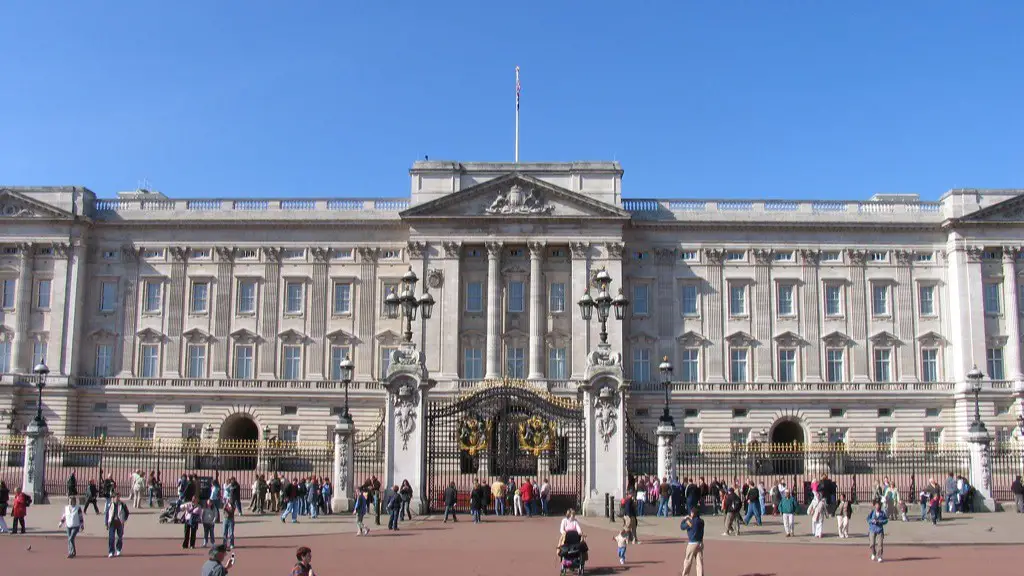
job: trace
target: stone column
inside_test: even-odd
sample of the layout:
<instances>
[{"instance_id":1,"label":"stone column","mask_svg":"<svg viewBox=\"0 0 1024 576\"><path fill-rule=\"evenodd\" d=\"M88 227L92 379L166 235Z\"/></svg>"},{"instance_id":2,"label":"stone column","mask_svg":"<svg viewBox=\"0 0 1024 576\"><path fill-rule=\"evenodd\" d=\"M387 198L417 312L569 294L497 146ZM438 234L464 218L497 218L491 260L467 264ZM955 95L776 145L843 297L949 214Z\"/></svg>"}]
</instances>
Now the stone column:
<instances>
[{"instance_id":1,"label":"stone column","mask_svg":"<svg viewBox=\"0 0 1024 576\"><path fill-rule=\"evenodd\" d=\"M771 276L771 264L773 256L773 251L769 249L755 249L754 253L755 263L755 283L752 290L752 308L750 312L754 320L754 337L757 341L756 354L756 370L754 376L754 382L774 382L772 334L772 321L774 317L775 309L772 297Z\"/></svg>"},{"instance_id":2,"label":"stone column","mask_svg":"<svg viewBox=\"0 0 1024 576\"><path fill-rule=\"evenodd\" d=\"M164 355L164 377L175 378L180 375L182 333L184 324L184 308L188 299L188 286L186 286L186 265L189 249L181 247L170 248L172 259L170 282L164 295L166 304L167 324L167 346Z\"/></svg>"},{"instance_id":3,"label":"stone column","mask_svg":"<svg viewBox=\"0 0 1024 576\"><path fill-rule=\"evenodd\" d=\"M30 344L29 323L32 304L33 278L32 274L34 245L30 243L23 243L18 246L19 260L19 274L16 288L15 313L14 323L15 327L13 339L11 368L14 373L27 374L32 372L30 352Z\"/></svg>"},{"instance_id":4,"label":"stone column","mask_svg":"<svg viewBox=\"0 0 1024 576\"><path fill-rule=\"evenodd\" d=\"M707 347L707 367L706 376L708 381L720 383L725 381L724 362L724 356L726 352L726 344L724 338L724 330L725 314L723 294L723 264L725 257L725 249L705 249L704 256L709 286L707 291L708 301L706 310L708 335L710 343Z\"/></svg>"},{"instance_id":5,"label":"stone column","mask_svg":"<svg viewBox=\"0 0 1024 576\"><path fill-rule=\"evenodd\" d=\"M230 335L231 320L233 316L232 299L232 293L234 289L233 266L235 251L234 247L219 247L216 251L218 260L217 267L216 301L214 311L214 327L213 331L214 343L210 348L212 359L212 378L228 378L228 361L231 355L231 342Z\"/></svg>"},{"instance_id":6,"label":"stone column","mask_svg":"<svg viewBox=\"0 0 1024 576\"><path fill-rule=\"evenodd\" d=\"M531 242L527 244L530 252L530 279L529 354L529 369L528 380L543 380L545 376L545 371L543 367L545 320L544 316L542 262L545 244L541 242Z\"/></svg>"},{"instance_id":7,"label":"stone column","mask_svg":"<svg viewBox=\"0 0 1024 576\"><path fill-rule=\"evenodd\" d=\"M851 278L849 316L853 346L850 350L851 370L854 382L865 382L870 380L870 370L871 362L867 336L867 328L869 320L869 312L867 302L867 294L865 265L867 257L867 252L863 250L848 250L847 254L851 270Z\"/></svg>"},{"instance_id":8,"label":"stone column","mask_svg":"<svg viewBox=\"0 0 1024 576\"><path fill-rule=\"evenodd\" d=\"M972 426L967 435L970 455L971 473L970 482L977 492L977 497L974 503L976 510L992 512L996 511L995 501L992 497L992 490L991 455L990 448L991 438L984 427L979 428Z\"/></svg>"},{"instance_id":9,"label":"stone column","mask_svg":"<svg viewBox=\"0 0 1024 576\"><path fill-rule=\"evenodd\" d=\"M1020 323L1019 318L1017 284L1016 261L1020 248L1007 246L1003 248L1002 259L1003 277L1004 314L1007 339L1004 357L1006 363L1005 376L1015 382L1024 381L1021 366Z\"/></svg>"},{"instance_id":10,"label":"stone column","mask_svg":"<svg viewBox=\"0 0 1024 576\"><path fill-rule=\"evenodd\" d=\"M913 252L906 250L895 251L897 262L897 284L893 289L892 308L895 316L896 336L903 342L898 351L899 357L899 382L918 382L917 344L916 335L914 331L914 319L917 313L915 304L913 274L912 266Z\"/></svg>"},{"instance_id":11,"label":"stone column","mask_svg":"<svg viewBox=\"0 0 1024 576\"><path fill-rule=\"evenodd\" d=\"M981 247L964 245L963 240L957 232L951 232L947 243L949 290L949 305L951 321L951 345L945 349L952 353L952 374L965 375L976 363L981 370L986 370L985 361L986 357L985 318L981 312L983 308L983 293L981 267L983 251Z\"/></svg>"},{"instance_id":12,"label":"stone column","mask_svg":"<svg viewBox=\"0 0 1024 576\"><path fill-rule=\"evenodd\" d=\"M45 449L46 439L49 431L45 421L38 421L33 419L27 427L25 437L25 455L24 460L25 464L22 483L23 491L31 495L33 504L48 504L45 491L46 470Z\"/></svg>"},{"instance_id":13,"label":"stone column","mask_svg":"<svg viewBox=\"0 0 1024 576\"><path fill-rule=\"evenodd\" d=\"M263 247L263 253L265 261L264 286L262 297L262 309L259 327L259 360L258 379L276 379L276 360L278 331L280 312L280 249L276 247Z\"/></svg>"},{"instance_id":14,"label":"stone column","mask_svg":"<svg viewBox=\"0 0 1024 576\"><path fill-rule=\"evenodd\" d=\"M440 358L440 373L435 377L439 380L454 380L458 378L460 362L460 349L459 345L460 321L462 316L461 299L462 288L460 272L462 243L454 241L444 241L442 245L443 253L440 293L440 298L434 316L440 324L441 345L430 350L436 350Z\"/></svg>"},{"instance_id":15,"label":"stone column","mask_svg":"<svg viewBox=\"0 0 1024 576\"><path fill-rule=\"evenodd\" d=\"M119 376L124 378L132 376L132 369L135 356L136 335L138 316L137 312L138 304L137 292L138 280L138 266L139 250L131 245L122 246L121 258L125 265L126 277L121 284L122 304L120 308L121 318L121 365Z\"/></svg>"},{"instance_id":16,"label":"stone column","mask_svg":"<svg viewBox=\"0 0 1024 576\"><path fill-rule=\"evenodd\" d=\"M820 284L818 274L819 270L820 250L801 250L802 264L801 271L803 284L800 288L800 304L799 313L801 325L801 331L808 343L805 349L804 373L806 382L820 382L822 370L821 353L822 348L821 337L820 308Z\"/></svg>"},{"instance_id":17,"label":"stone column","mask_svg":"<svg viewBox=\"0 0 1024 576\"><path fill-rule=\"evenodd\" d=\"M333 477L335 482L332 500L332 506L335 511L350 511L354 500L354 480L353 476L354 470L353 466L354 458L354 437L355 429L351 418L341 417L335 425L334 432L334 454Z\"/></svg>"},{"instance_id":18,"label":"stone column","mask_svg":"<svg viewBox=\"0 0 1024 576\"><path fill-rule=\"evenodd\" d=\"M391 365L386 385L388 389L385 410L385 421L387 438L385 475L384 484L389 487L408 479L415 490L409 507L421 515L426 513L425 491L426 477L425 454L426 445L425 424L427 391L429 387L420 357L418 365L409 364ZM411 368L421 374L424 379L420 380L406 376L390 376L396 372L401 372Z\"/></svg>"},{"instance_id":19,"label":"stone column","mask_svg":"<svg viewBox=\"0 0 1024 576\"><path fill-rule=\"evenodd\" d=\"M673 424L668 424L663 422L659 424L656 432L658 439L658 479L668 478L671 482L675 480L677 475L677 470L675 464L675 458L674 443L679 431Z\"/></svg>"},{"instance_id":20,"label":"stone column","mask_svg":"<svg viewBox=\"0 0 1024 576\"><path fill-rule=\"evenodd\" d=\"M64 375L62 358L63 354L63 344L60 338L66 333L65 324L65 311L69 301L81 296L77 294L68 294L69 245L65 243L55 243L52 245L54 254L51 310L49 328L50 339L48 344L46 364L50 369L52 374Z\"/></svg>"},{"instance_id":21,"label":"stone column","mask_svg":"<svg viewBox=\"0 0 1024 576\"><path fill-rule=\"evenodd\" d=\"M617 501L622 497L626 483L624 431L625 423L625 403L621 387L621 366L613 366L616 375L603 374L593 377L584 393L584 409L586 421L587 442L584 516L603 516L605 494L612 495Z\"/></svg>"},{"instance_id":22,"label":"stone column","mask_svg":"<svg viewBox=\"0 0 1024 576\"><path fill-rule=\"evenodd\" d=\"M360 262L360 271L356 292L358 305L355 310L356 334L360 344L355 348L355 361L356 379L371 380L377 380L380 372L374 373L374 367L378 365L374 357L375 328L376 320L380 314L376 298L377 278L377 259L380 249L369 247L359 247L358 251ZM387 295L381 294L381 300Z\"/></svg>"},{"instance_id":23,"label":"stone column","mask_svg":"<svg viewBox=\"0 0 1024 576\"><path fill-rule=\"evenodd\" d=\"M69 285L69 296L66 309L67 319L63 335L64 341L64 349L62 374L71 375L77 373L80 339L80 333L84 311L81 296L85 290L85 281L87 270L85 244L81 238L74 238L72 242L72 248L70 253L68 287Z\"/></svg>"},{"instance_id":24,"label":"stone column","mask_svg":"<svg viewBox=\"0 0 1024 576\"><path fill-rule=\"evenodd\" d=\"M500 357L501 335L501 316L502 312L501 301L502 288L501 283L500 266L501 254L503 246L501 242L491 242L486 244L488 255L488 274L486 340L486 360L485 379L496 379L501 377Z\"/></svg>"},{"instance_id":25,"label":"stone column","mask_svg":"<svg viewBox=\"0 0 1024 576\"><path fill-rule=\"evenodd\" d=\"M331 369L325 370L324 355L328 308L333 306L329 295L330 293L328 271L329 252L326 248L310 247L313 258L313 265L311 298L309 306L310 320L310 337L313 343L307 348L310 352L310 361L308 365L311 379L320 379L331 376Z\"/></svg>"},{"instance_id":26,"label":"stone column","mask_svg":"<svg viewBox=\"0 0 1024 576\"><path fill-rule=\"evenodd\" d=\"M577 308L576 302L589 288L589 273L588 258L590 250L590 243L584 242L570 242L569 246L571 255L571 292L566 295L566 306L571 309L571 348L569 352L571 364L570 369L572 379L577 380L583 378L586 367L586 356L590 346L589 329Z\"/></svg>"}]
</instances>

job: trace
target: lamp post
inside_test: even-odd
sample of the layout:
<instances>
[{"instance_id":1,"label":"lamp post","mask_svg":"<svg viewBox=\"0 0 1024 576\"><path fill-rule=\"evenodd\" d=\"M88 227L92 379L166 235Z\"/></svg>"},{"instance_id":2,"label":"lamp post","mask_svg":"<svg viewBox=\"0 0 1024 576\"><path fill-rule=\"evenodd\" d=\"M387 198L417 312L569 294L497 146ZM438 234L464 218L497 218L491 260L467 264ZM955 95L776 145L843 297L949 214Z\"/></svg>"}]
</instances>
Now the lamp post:
<instances>
[{"instance_id":1,"label":"lamp post","mask_svg":"<svg viewBox=\"0 0 1024 576\"><path fill-rule=\"evenodd\" d=\"M976 365L965 375L970 383L970 388L974 395L975 402L974 419L970 426L969 431L972 433L987 433L987 429L985 425L981 420L980 411L980 402L979 397L982 386L980 381L985 377Z\"/></svg>"},{"instance_id":2,"label":"lamp post","mask_svg":"<svg viewBox=\"0 0 1024 576\"><path fill-rule=\"evenodd\" d=\"M422 308L422 317L425 321L431 317L434 300L432 296L427 292L417 299L414 293L415 286L418 282L418 278L411 268L401 277L401 295L394 290L386 296L385 301L386 315L390 318L398 318L400 312L404 315L406 322L404 334L406 343L412 343L412 321L416 318L417 309Z\"/></svg>"},{"instance_id":3,"label":"lamp post","mask_svg":"<svg viewBox=\"0 0 1024 576\"><path fill-rule=\"evenodd\" d=\"M1017 416L1017 421L1018 429L1022 437L1024 437L1024 412L1020 412Z\"/></svg>"},{"instance_id":4,"label":"lamp post","mask_svg":"<svg viewBox=\"0 0 1024 576\"><path fill-rule=\"evenodd\" d=\"M669 409L670 392L672 384L671 378L673 367L666 355L658 367L662 377L662 383L665 393L665 400L663 414L659 420L662 426L674 426L674 421Z\"/></svg>"},{"instance_id":5,"label":"lamp post","mask_svg":"<svg viewBox=\"0 0 1024 576\"><path fill-rule=\"evenodd\" d=\"M613 308L616 320L622 320L629 301L623 295L621 289L613 299L607 290L613 279L606 270L601 270L596 276L595 281L597 282L599 291L597 297L591 298L589 291L585 292L578 302L582 319L589 322L592 318L595 308L598 314L598 319L601 324L600 343L607 344L607 322L611 311Z\"/></svg>"},{"instance_id":6,"label":"lamp post","mask_svg":"<svg viewBox=\"0 0 1024 576\"><path fill-rule=\"evenodd\" d=\"M38 391L37 404L37 412L34 421L36 425L41 427L46 425L45 420L42 415L42 393L46 383L45 381L49 371L48 367L44 363L40 363L34 367L33 371L37 376L36 386Z\"/></svg>"},{"instance_id":7,"label":"lamp post","mask_svg":"<svg viewBox=\"0 0 1024 576\"><path fill-rule=\"evenodd\" d=\"M352 382L354 370L354 363L346 356L341 361L339 365L340 376L344 387L344 402L343 411L341 415L341 419L348 422L352 422L349 411L349 386Z\"/></svg>"}]
</instances>

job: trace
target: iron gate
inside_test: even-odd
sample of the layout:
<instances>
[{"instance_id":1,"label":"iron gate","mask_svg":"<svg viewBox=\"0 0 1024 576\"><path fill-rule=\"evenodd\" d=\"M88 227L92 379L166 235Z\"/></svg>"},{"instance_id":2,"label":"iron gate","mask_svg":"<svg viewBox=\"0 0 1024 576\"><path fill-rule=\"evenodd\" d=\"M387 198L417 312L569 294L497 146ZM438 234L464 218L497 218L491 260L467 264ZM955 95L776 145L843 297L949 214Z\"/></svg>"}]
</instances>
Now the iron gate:
<instances>
[{"instance_id":1,"label":"iron gate","mask_svg":"<svg viewBox=\"0 0 1024 576\"><path fill-rule=\"evenodd\" d=\"M658 447L656 437L651 433L646 433L636 429L632 420L627 417L626 422L626 442L627 474L630 479L642 475L658 475Z\"/></svg>"},{"instance_id":2,"label":"iron gate","mask_svg":"<svg viewBox=\"0 0 1024 576\"><path fill-rule=\"evenodd\" d=\"M429 511L443 510L444 490L454 482L460 495L457 510L466 511L470 492L477 481L489 486L497 479L514 480L517 485L526 480L535 480L539 486L546 480L551 487L551 510L562 510L572 507L579 509L582 501L585 472L585 428L581 404L574 399L557 397L541 392L522 382L505 381L483 387L455 400L441 400L428 403L426 421L426 450L427 474L425 491Z\"/></svg>"}]
</instances>

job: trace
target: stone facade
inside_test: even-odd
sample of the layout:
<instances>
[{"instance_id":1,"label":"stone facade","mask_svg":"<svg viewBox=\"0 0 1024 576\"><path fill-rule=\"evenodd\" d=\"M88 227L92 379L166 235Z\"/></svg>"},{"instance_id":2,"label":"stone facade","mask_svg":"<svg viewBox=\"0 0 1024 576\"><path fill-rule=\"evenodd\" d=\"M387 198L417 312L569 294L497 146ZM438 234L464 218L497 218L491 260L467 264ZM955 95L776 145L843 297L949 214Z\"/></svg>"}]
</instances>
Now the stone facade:
<instances>
[{"instance_id":1,"label":"stone facade","mask_svg":"<svg viewBox=\"0 0 1024 576\"><path fill-rule=\"evenodd\" d=\"M865 201L671 200L622 199L622 170L617 163L504 164L431 162L413 164L409 197L394 199L173 199L144 189L104 200L78 187L0 187L0 411L8 428L22 431L35 411L31 367L42 360L50 367L43 409L54 434L178 437L211 429L223 437L249 437L253 433L321 440L332 438L343 395L336 364L347 354L356 364L350 404L356 430L366 430L386 416L384 377L391 352L401 343L404 325L384 314L383 299L410 267L437 302L432 319L412 322L412 341L423 351L432 394L449 395L472 388L479 379L513 377L562 394L576 394L598 340L599 323L583 321L575 303L603 268L631 302L623 321L608 321L608 342L620 359L628 385L622 412L638 427L654 430L664 400L657 366L666 355L674 366L671 408L684 443L831 438L853 442L960 441L974 412L963 377L974 363L986 374L980 410L997 442L1009 441L1022 397L1020 329L1024 200L1019 190L950 190L937 202L922 202L913 196L877 196Z\"/></svg>"}]
</instances>

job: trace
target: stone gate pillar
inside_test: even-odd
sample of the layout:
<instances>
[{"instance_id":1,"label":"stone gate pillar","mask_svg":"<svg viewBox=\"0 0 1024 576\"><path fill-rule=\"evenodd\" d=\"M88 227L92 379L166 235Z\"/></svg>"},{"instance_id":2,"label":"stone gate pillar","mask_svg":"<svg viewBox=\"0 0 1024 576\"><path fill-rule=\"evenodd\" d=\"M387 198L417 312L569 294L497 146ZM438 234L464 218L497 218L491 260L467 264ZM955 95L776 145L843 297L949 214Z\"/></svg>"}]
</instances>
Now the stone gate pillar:
<instances>
[{"instance_id":1,"label":"stone gate pillar","mask_svg":"<svg viewBox=\"0 0 1024 576\"><path fill-rule=\"evenodd\" d=\"M621 364L621 354L611 352L609 346L603 346L591 353L587 359L586 383L581 386L584 396L584 413L586 429L586 475L584 485L583 514L589 516L600 516L604 514L605 494L613 495L617 501L622 497L626 486L625 421L625 385Z\"/></svg>"},{"instance_id":2,"label":"stone gate pillar","mask_svg":"<svg viewBox=\"0 0 1024 576\"><path fill-rule=\"evenodd\" d=\"M991 454L990 449L991 438L984 427L977 428L972 425L967 435L970 454L971 484L977 492L977 497L974 502L975 510L992 512L996 510L995 502L992 496Z\"/></svg>"},{"instance_id":3,"label":"stone gate pillar","mask_svg":"<svg viewBox=\"0 0 1024 576\"><path fill-rule=\"evenodd\" d=\"M425 499L426 489L426 454L425 421L426 411L425 400L432 383L427 377L427 371L422 353L411 344L407 344L393 352L384 384L388 394L385 409L386 450L385 455L385 477L382 481L382 492L408 479L414 491L409 508L419 514L425 514L427 510Z\"/></svg>"},{"instance_id":4,"label":"stone gate pillar","mask_svg":"<svg viewBox=\"0 0 1024 576\"><path fill-rule=\"evenodd\" d=\"M354 456L354 426L350 417L342 415L334 428L334 460L333 467L334 489L332 500L332 508L336 511L350 511L354 500L353 460Z\"/></svg>"},{"instance_id":5,"label":"stone gate pillar","mask_svg":"<svg viewBox=\"0 0 1024 576\"><path fill-rule=\"evenodd\" d=\"M24 492L30 494L33 504L43 504L48 503L45 487L46 473L45 446L48 433L48 428L45 421L33 419L27 427L25 437L25 448L24 471L22 484Z\"/></svg>"},{"instance_id":6,"label":"stone gate pillar","mask_svg":"<svg viewBox=\"0 0 1024 576\"><path fill-rule=\"evenodd\" d=\"M676 479L677 471L675 464L675 456L674 443L679 431L672 422L661 422L658 427L656 432L658 439L658 476L659 480L666 478L673 482Z\"/></svg>"}]
</instances>

